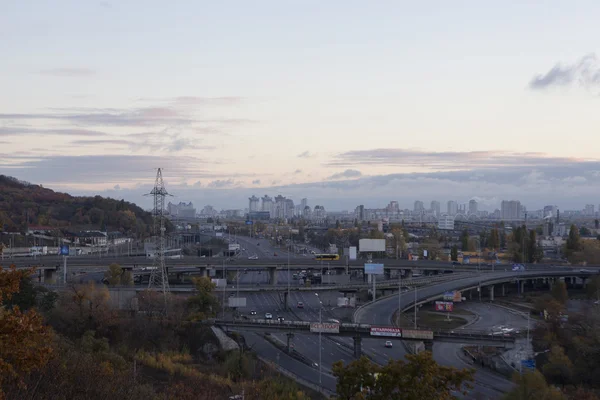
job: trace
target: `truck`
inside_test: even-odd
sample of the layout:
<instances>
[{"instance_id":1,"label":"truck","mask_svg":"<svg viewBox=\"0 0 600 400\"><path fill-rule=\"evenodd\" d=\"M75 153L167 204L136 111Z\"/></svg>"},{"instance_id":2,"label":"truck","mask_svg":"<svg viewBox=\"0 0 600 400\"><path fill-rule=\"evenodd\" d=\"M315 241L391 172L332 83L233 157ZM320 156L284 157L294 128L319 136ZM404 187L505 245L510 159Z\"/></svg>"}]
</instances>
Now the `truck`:
<instances>
[{"instance_id":1,"label":"truck","mask_svg":"<svg viewBox=\"0 0 600 400\"><path fill-rule=\"evenodd\" d=\"M30 256L36 256L47 255L48 253L48 247L46 246L35 246L30 248Z\"/></svg>"}]
</instances>

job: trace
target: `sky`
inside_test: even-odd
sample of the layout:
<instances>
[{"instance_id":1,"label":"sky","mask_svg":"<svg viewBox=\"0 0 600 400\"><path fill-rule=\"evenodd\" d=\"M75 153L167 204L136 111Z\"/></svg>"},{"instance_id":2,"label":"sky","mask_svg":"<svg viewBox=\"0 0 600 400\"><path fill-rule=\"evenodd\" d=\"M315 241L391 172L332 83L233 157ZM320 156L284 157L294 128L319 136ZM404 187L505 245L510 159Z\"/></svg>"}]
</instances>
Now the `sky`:
<instances>
[{"instance_id":1,"label":"sky","mask_svg":"<svg viewBox=\"0 0 600 400\"><path fill-rule=\"evenodd\" d=\"M600 1L495 2L467 1L356 1L352 0L160 1L6 1L0 14L0 173L69 193L123 198L147 207L157 167L161 167L173 201L193 201L198 209L209 203L219 209L248 207L248 195L285 195L298 201L303 197L330 210L353 210L358 204L379 208L396 199L402 207L412 208L414 201L479 200L483 209L498 209L501 200L519 199L531 210L552 203L569 210L600 203L597 188L600 181L600 111L600 23Z\"/></svg>"}]
</instances>

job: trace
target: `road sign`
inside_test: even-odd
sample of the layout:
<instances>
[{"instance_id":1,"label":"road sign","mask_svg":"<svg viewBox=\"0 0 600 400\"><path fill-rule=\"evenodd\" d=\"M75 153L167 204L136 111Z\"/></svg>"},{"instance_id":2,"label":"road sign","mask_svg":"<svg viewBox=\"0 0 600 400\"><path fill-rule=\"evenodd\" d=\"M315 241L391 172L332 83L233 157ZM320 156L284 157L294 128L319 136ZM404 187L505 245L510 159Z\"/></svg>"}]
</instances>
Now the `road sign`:
<instances>
[{"instance_id":1,"label":"road sign","mask_svg":"<svg viewBox=\"0 0 600 400\"><path fill-rule=\"evenodd\" d=\"M248 225L253 225L253 221L246 221L245 224Z\"/></svg>"},{"instance_id":2,"label":"road sign","mask_svg":"<svg viewBox=\"0 0 600 400\"><path fill-rule=\"evenodd\" d=\"M364 273L370 275L383 275L384 273L384 264L364 264Z\"/></svg>"},{"instance_id":3,"label":"road sign","mask_svg":"<svg viewBox=\"0 0 600 400\"><path fill-rule=\"evenodd\" d=\"M524 360L521 360L521 365L523 368L534 369L536 368L536 363L535 359L528 359Z\"/></svg>"},{"instance_id":4,"label":"road sign","mask_svg":"<svg viewBox=\"0 0 600 400\"><path fill-rule=\"evenodd\" d=\"M228 307L233 308L246 307L246 298L244 297L229 297L228 300Z\"/></svg>"},{"instance_id":5,"label":"road sign","mask_svg":"<svg viewBox=\"0 0 600 400\"><path fill-rule=\"evenodd\" d=\"M454 298L454 292L452 291L448 291L450 292L445 292L443 295L443 300L446 301L452 301Z\"/></svg>"},{"instance_id":6,"label":"road sign","mask_svg":"<svg viewBox=\"0 0 600 400\"><path fill-rule=\"evenodd\" d=\"M315 322L310 324L310 332L315 333L339 333L339 324L337 323L321 323Z\"/></svg>"},{"instance_id":7,"label":"road sign","mask_svg":"<svg viewBox=\"0 0 600 400\"><path fill-rule=\"evenodd\" d=\"M370 330L370 335L373 336L398 337L402 337L402 331L400 328L392 327L371 327Z\"/></svg>"},{"instance_id":8,"label":"road sign","mask_svg":"<svg viewBox=\"0 0 600 400\"><path fill-rule=\"evenodd\" d=\"M68 256L69 254L69 246L67 245L61 245L60 247L59 254L61 255Z\"/></svg>"}]
</instances>

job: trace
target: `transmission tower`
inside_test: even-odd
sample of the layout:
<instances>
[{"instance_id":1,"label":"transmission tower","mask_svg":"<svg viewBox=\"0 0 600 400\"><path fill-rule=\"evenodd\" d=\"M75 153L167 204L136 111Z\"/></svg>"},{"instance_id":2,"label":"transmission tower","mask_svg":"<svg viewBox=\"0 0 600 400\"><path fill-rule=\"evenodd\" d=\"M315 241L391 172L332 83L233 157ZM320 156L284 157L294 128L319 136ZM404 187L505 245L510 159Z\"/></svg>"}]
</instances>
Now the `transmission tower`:
<instances>
[{"instance_id":1,"label":"transmission tower","mask_svg":"<svg viewBox=\"0 0 600 400\"><path fill-rule=\"evenodd\" d=\"M148 195L153 196L154 203L153 214L153 223L154 245L155 254L153 264L150 275L148 288L159 287L163 294L166 308L167 297L169 292L169 285L167 271L165 263L165 201L165 197L170 195L167 191L164 185L161 168L158 167L154 188Z\"/></svg>"}]
</instances>

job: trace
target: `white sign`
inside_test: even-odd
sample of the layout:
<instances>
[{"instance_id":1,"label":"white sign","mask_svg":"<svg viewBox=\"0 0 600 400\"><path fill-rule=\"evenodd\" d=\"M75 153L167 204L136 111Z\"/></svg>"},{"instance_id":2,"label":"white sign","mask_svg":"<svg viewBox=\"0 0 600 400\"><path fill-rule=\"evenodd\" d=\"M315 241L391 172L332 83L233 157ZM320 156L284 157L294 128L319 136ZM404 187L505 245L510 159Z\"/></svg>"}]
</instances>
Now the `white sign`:
<instances>
[{"instance_id":1,"label":"white sign","mask_svg":"<svg viewBox=\"0 0 600 400\"><path fill-rule=\"evenodd\" d=\"M246 299L245 297L241 298L237 297L229 297L228 300L228 305L231 309L232 308L246 307Z\"/></svg>"},{"instance_id":2,"label":"white sign","mask_svg":"<svg viewBox=\"0 0 600 400\"><path fill-rule=\"evenodd\" d=\"M356 260L357 258L357 248L354 246L353 246L349 248L349 259L352 260Z\"/></svg>"},{"instance_id":3,"label":"white sign","mask_svg":"<svg viewBox=\"0 0 600 400\"><path fill-rule=\"evenodd\" d=\"M339 333L339 324L337 323L332 323L326 322L322 323L314 322L310 324L310 332L315 333L335 333L335 334Z\"/></svg>"},{"instance_id":4,"label":"white sign","mask_svg":"<svg viewBox=\"0 0 600 400\"><path fill-rule=\"evenodd\" d=\"M384 273L384 264L364 264L364 273L368 275L383 275Z\"/></svg>"},{"instance_id":5,"label":"white sign","mask_svg":"<svg viewBox=\"0 0 600 400\"><path fill-rule=\"evenodd\" d=\"M359 252L385 252L385 239L359 239Z\"/></svg>"},{"instance_id":6,"label":"white sign","mask_svg":"<svg viewBox=\"0 0 600 400\"><path fill-rule=\"evenodd\" d=\"M402 337L402 331L400 328L394 327L371 327L370 330L370 335L373 336L398 337Z\"/></svg>"}]
</instances>

